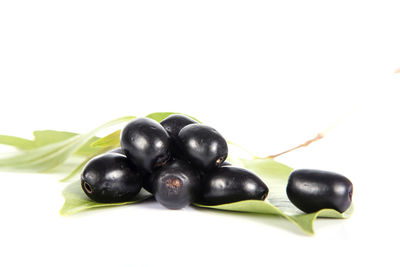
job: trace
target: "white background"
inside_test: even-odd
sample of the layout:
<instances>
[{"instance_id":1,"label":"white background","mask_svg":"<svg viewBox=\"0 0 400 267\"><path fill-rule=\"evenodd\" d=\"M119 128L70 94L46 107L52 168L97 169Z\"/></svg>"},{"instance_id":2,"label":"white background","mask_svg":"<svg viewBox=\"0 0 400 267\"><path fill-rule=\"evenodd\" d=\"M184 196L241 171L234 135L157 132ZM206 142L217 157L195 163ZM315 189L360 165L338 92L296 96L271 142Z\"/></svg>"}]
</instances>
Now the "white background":
<instances>
[{"instance_id":1,"label":"white background","mask_svg":"<svg viewBox=\"0 0 400 267\"><path fill-rule=\"evenodd\" d=\"M57 182L57 176L0 173L0 266L202 266L278 266L295 265L354 266L368 263L383 266L398 266L398 240L399 136L399 96L400 74L393 74L400 66L400 19L398 1L216 1L72 1L0 1L0 133L29 137L33 129L52 129L85 132L108 120L125 115L141 116L154 111L177 111L190 114L218 129L226 138L242 145L260 156L277 153L303 142L329 127L340 118L344 118L322 141L277 159L295 168L319 168L341 173L353 180L355 213L349 220L316 220L314 237L307 236L289 222L277 217L251 216L188 208L180 211L171 211L150 203L83 213L72 217L62 217L57 213L63 202L61 191L64 185Z\"/></svg>"}]
</instances>

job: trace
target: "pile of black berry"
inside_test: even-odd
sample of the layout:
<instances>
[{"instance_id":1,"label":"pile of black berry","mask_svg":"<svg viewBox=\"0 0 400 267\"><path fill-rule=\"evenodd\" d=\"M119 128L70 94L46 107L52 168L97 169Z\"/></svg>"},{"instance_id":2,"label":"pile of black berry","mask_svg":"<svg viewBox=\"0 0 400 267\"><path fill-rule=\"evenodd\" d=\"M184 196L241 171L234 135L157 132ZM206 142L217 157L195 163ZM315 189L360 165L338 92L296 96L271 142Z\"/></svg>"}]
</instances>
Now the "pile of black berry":
<instances>
[{"instance_id":1,"label":"pile of black berry","mask_svg":"<svg viewBox=\"0 0 400 267\"><path fill-rule=\"evenodd\" d=\"M81 186L86 195L94 201L108 203L132 201L142 188L153 194L156 200L164 206L171 209L180 209L192 203L208 205L215 205L235 202L245 200L264 200L268 193L268 188L262 180L254 173L243 168L235 167L225 161L228 154L228 146L226 140L213 128L199 123L186 116L176 114L168 117L159 123L149 118L141 118L135 119L126 125L121 134L121 147L96 157L89 161L83 171L81 178ZM313 170L297 170L291 174L287 189L288 197L297 207L306 212L311 212L324 208L332 208L342 212L350 206L352 191L352 183L346 178L338 174Z\"/></svg>"}]
</instances>

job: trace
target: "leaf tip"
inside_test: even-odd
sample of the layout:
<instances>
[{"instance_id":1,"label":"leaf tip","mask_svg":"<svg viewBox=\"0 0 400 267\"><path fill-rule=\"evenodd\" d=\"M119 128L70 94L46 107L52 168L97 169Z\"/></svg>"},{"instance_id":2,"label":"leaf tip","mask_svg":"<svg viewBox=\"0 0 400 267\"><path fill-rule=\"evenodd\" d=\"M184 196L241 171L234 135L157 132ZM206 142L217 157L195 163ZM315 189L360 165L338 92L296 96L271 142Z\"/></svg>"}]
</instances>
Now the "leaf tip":
<instances>
[{"instance_id":1,"label":"leaf tip","mask_svg":"<svg viewBox=\"0 0 400 267\"><path fill-rule=\"evenodd\" d=\"M64 217L64 216L68 216L70 214L65 210L64 206L59 210L59 214Z\"/></svg>"}]
</instances>

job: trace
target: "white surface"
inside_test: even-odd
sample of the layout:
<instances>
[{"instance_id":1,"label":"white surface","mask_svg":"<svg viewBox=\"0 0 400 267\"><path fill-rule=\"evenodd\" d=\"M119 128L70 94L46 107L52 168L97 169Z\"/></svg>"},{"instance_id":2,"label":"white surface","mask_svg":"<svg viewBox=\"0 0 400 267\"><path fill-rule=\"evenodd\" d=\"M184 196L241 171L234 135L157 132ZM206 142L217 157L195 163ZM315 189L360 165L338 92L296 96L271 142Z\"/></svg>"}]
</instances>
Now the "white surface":
<instances>
[{"instance_id":1,"label":"white surface","mask_svg":"<svg viewBox=\"0 0 400 267\"><path fill-rule=\"evenodd\" d=\"M181 211L165 210L157 204L146 204L95 211L65 218L57 215L63 201L60 194L62 187L55 176L0 173L1 188L0 205L2 213L0 223L1 266L142 266L147 265L184 266L271 266L295 264L301 266L321 264L325 266L375 264L382 266L398 266L397 247L388 241L400 239L398 227L398 189L400 185L398 172L399 132L396 128L398 123L400 74L393 74L400 65L400 44L398 7L395 1L337 1L328 4L317 1L279 1L273 4L262 1L81 1L0 1L0 46L1 134L29 136L32 130L45 128L84 132L112 118L127 115L142 115L156 111L178 111L190 114L215 127L227 137L260 155L274 154L305 141L346 114L346 118L322 140L309 147L281 157L280 161L296 168L308 167L332 170L348 176L354 183L355 214L348 220L318 220L315 225L316 233L313 237L304 236L294 225L280 218L233 214L188 208Z\"/></svg>"}]
</instances>

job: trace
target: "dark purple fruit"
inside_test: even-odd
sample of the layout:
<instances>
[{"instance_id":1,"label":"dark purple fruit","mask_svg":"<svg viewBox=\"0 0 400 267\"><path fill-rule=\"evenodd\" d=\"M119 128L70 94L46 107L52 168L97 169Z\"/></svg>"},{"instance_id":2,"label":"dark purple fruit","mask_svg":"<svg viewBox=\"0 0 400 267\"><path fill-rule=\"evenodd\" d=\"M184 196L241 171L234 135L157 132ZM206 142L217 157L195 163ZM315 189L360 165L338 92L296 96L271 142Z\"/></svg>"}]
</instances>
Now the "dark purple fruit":
<instances>
[{"instance_id":1,"label":"dark purple fruit","mask_svg":"<svg viewBox=\"0 0 400 267\"><path fill-rule=\"evenodd\" d=\"M350 180L343 176L336 173L318 170L300 169L292 172L289 177L287 188L287 196L294 205L301 210L307 213L311 213L323 209L334 209L341 213L345 211L350 207L352 199L353 186Z\"/></svg>"},{"instance_id":2,"label":"dark purple fruit","mask_svg":"<svg viewBox=\"0 0 400 267\"><path fill-rule=\"evenodd\" d=\"M150 173L157 168L163 166L169 160L170 156L169 145L170 147L170 139L167 132L160 124L153 120L148 118L138 118L128 123L122 131L121 136L121 147L124 153L133 164L149 173Z\"/></svg>"},{"instance_id":3,"label":"dark purple fruit","mask_svg":"<svg viewBox=\"0 0 400 267\"><path fill-rule=\"evenodd\" d=\"M171 143L172 143L170 147L171 154L176 158L183 159L184 157L183 153L179 147L178 135L182 128L190 124L198 124L198 122L184 115L178 114L174 114L167 117L167 118L160 122L160 123L168 133L171 139Z\"/></svg>"},{"instance_id":4,"label":"dark purple fruit","mask_svg":"<svg viewBox=\"0 0 400 267\"><path fill-rule=\"evenodd\" d=\"M164 206L170 209L180 209L185 207L192 203L197 198L200 187L200 177L196 170L186 162L181 160L172 161L152 175L153 185L153 192L156 200Z\"/></svg>"},{"instance_id":5,"label":"dark purple fruit","mask_svg":"<svg viewBox=\"0 0 400 267\"><path fill-rule=\"evenodd\" d=\"M83 190L89 198L97 202L107 203L122 202L133 200L134 198L140 191L142 186L142 179L140 174L137 169L134 168L127 158L128 157L115 153L106 153L90 160L86 165L81 176L81 185Z\"/></svg>"},{"instance_id":6,"label":"dark purple fruit","mask_svg":"<svg viewBox=\"0 0 400 267\"><path fill-rule=\"evenodd\" d=\"M182 128L190 124L198 124L198 122L184 115L178 114L174 114L169 116L165 119L160 122L160 123L168 133L171 138L176 140L178 137L178 135Z\"/></svg>"},{"instance_id":7,"label":"dark purple fruit","mask_svg":"<svg viewBox=\"0 0 400 267\"><path fill-rule=\"evenodd\" d=\"M190 162L200 169L207 171L220 166L225 160L228 154L228 146L226 140L213 128L205 125L197 124L191 124L184 127L179 133L178 137L180 146L182 151Z\"/></svg>"},{"instance_id":8,"label":"dark purple fruit","mask_svg":"<svg viewBox=\"0 0 400 267\"><path fill-rule=\"evenodd\" d=\"M200 197L200 203L206 205L217 205L235 202L245 200L263 200L267 197L269 190L263 181L254 173L242 168L230 166L225 166L214 170L204 177L202 184L202 189Z\"/></svg>"}]
</instances>

